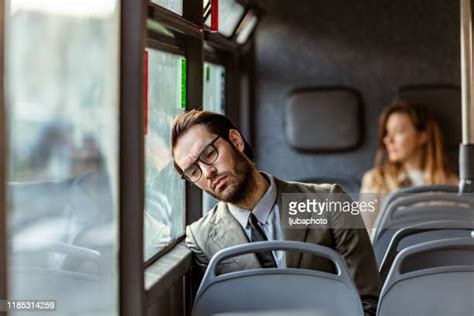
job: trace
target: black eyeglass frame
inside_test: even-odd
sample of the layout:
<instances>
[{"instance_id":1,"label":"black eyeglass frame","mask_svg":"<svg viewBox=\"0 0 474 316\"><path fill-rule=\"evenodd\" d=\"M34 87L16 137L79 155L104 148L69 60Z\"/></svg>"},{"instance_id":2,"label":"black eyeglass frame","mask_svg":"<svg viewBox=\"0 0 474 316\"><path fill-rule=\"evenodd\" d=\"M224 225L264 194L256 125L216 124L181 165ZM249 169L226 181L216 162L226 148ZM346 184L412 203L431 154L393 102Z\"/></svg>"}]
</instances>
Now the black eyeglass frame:
<instances>
[{"instance_id":1,"label":"black eyeglass frame","mask_svg":"<svg viewBox=\"0 0 474 316\"><path fill-rule=\"evenodd\" d=\"M199 161L207 165L212 165L219 157L219 151L215 145L214 144L221 136L218 135L208 144L201 150L199 154L197 159L188 167L187 166L186 170L183 170L181 174L181 178L186 180L192 183L196 183L197 182L201 179L203 172L201 168L198 163ZM201 157L206 151L209 147L213 147L217 154L215 158L212 162L208 162L204 161ZM193 181L188 177L185 175L188 170L195 165L199 170L200 171L200 175L198 179L194 181Z\"/></svg>"}]
</instances>

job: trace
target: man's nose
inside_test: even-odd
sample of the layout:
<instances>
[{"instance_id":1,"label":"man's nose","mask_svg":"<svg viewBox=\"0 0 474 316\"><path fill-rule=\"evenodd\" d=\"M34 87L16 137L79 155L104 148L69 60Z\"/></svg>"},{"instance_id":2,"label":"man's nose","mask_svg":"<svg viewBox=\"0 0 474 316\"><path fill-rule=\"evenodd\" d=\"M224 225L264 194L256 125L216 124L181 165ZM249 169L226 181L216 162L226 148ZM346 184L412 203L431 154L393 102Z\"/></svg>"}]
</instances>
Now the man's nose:
<instances>
[{"instance_id":1,"label":"man's nose","mask_svg":"<svg viewBox=\"0 0 474 316\"><path fill-rule=\"evenodd\" d=\"M217 171L214 165L209 165L202 163L201 163L200 167L202 171L205 178L208 179L212 179L215 175L217 172Z\"/></svg>"}]
</instances>

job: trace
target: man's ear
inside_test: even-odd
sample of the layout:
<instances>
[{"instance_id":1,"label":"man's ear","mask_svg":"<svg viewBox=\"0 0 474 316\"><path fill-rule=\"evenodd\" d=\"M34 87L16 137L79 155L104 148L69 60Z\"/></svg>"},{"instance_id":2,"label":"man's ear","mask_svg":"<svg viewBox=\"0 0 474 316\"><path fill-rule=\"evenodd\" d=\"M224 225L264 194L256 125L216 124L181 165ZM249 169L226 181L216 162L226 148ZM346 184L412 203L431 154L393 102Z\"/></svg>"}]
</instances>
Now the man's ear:
<instances>
[{"instance_id":1,"label":"man's ear","mask_svg":"<svg viewBox=\"0 0 474 316\"><path fill-rule=\"evenodd\" d=\"M230 129L229 132L229 140L232 145L238 150L241 152L243 152L245 147L244 141L242 136L241 136L240 132L235 129Z\"/></svg>"}]
</instances>

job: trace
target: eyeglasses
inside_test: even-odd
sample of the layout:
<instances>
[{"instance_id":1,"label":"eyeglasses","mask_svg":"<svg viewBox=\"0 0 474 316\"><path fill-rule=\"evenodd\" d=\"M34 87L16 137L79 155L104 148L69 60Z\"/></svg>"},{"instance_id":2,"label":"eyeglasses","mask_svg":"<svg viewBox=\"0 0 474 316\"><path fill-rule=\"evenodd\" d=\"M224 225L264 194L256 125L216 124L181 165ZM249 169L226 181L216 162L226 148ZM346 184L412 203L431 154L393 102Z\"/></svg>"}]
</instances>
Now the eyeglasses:
<instances>
[{"instance_id":1,"label":"eyeglasses","mask_svg":"<svg viewBox=\"0 0 474 316\"><path fill-rule=\"evenodd\" d=\"M218 140L220 136L218 136L207 145L203 148L198 157L196 161L194 161L192 165L182 172L182 178L194 183L200 180L202 176L202 170L198 164L199 161L207 165L211 165L218 159L219 153L217 149L214 144Z\"/></svg>"}]
</instances>

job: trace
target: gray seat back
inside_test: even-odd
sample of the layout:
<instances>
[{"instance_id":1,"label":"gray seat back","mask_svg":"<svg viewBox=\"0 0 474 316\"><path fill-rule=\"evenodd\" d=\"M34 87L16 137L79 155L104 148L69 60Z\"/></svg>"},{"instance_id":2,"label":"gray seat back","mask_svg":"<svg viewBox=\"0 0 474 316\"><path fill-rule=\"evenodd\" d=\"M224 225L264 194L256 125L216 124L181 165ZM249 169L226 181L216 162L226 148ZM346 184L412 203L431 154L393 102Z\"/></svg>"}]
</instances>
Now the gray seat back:
<instances>
[{"instance_id":1,"label":"gray seat back","mask_svg":"<svg viewBox=\"0 0 474 316\"><path fill-rule=\"evenodd\" d=\"M455 193L459 192L458 186L452 185L436 184L438 185L430 185L414 186L400 189L396 191L390 193L384 200L380 209L379 215L380 214L384 213L389 206L397 199L402 198L411 194L419 193L438 192L451 193Z\"/></svg>"},{"instance_id":2,"label":"gray seat back","mask_svg":"<svg viewBox=\"0 0 474 316\"><path fill-rule=\"evenodd\" d=\"M417 245L404 249L397 257L382 290L379 302L377 315L411 315L415 316L442 315L471 315L474 310L473 290L474 278L474 239L454 239L434 241Z\"/></svg>"},{"instance_id":3,"label":"gray seat back","mask_svg":"<svg viewBox=\"0 0 474 316\"><path fill-rule=\"evenodd\" d=\"M341 256L332 249L312 244L289 241L271 241L250 243L236 246L219 251L211 260L197 294L193 310L194 316L215 315L322 315L328 316L345 315L363 315L362 306L358 292L349 274L346 266ZM310 253L331 260L336 268L337 274L311 270L290 268L283 268L257 269L234 272L217 276L216 269L219 263L229 258L249 253L269 250L289 250ZM338 304L334 304L336 296Z\"/></svg>"},{"instance_id":4,"label":"gray seat back","mask_svg":"<svg viewBox=\"0 0 474 316\"><path fill-rule=\"evenodd\" d=\"M382 261L379 269L382 280L385 281L389 271L396 257L400 251L408 247L430 241L455 238L474 238L474 223L466 221L461 221L451 220L449 221L437 221L412 225L399 230L394 234Z\"/></svg>"},{"instance_id":5,"label":"gray seat back","mask_svg":"<svg viewBox=\"0 0 474 316\"><path fill-rule=\"evenodd\" d=\"M435 221L450 220L472 221L474 218L474 200L471 196L443 193L435 193L431 194L428 193L424 194L418 194L400 198L394 201L380 214L373 242L376 259L379 267L393 236L399 229L410 226L415 224Z\"/></svg>"}]
</instances>

